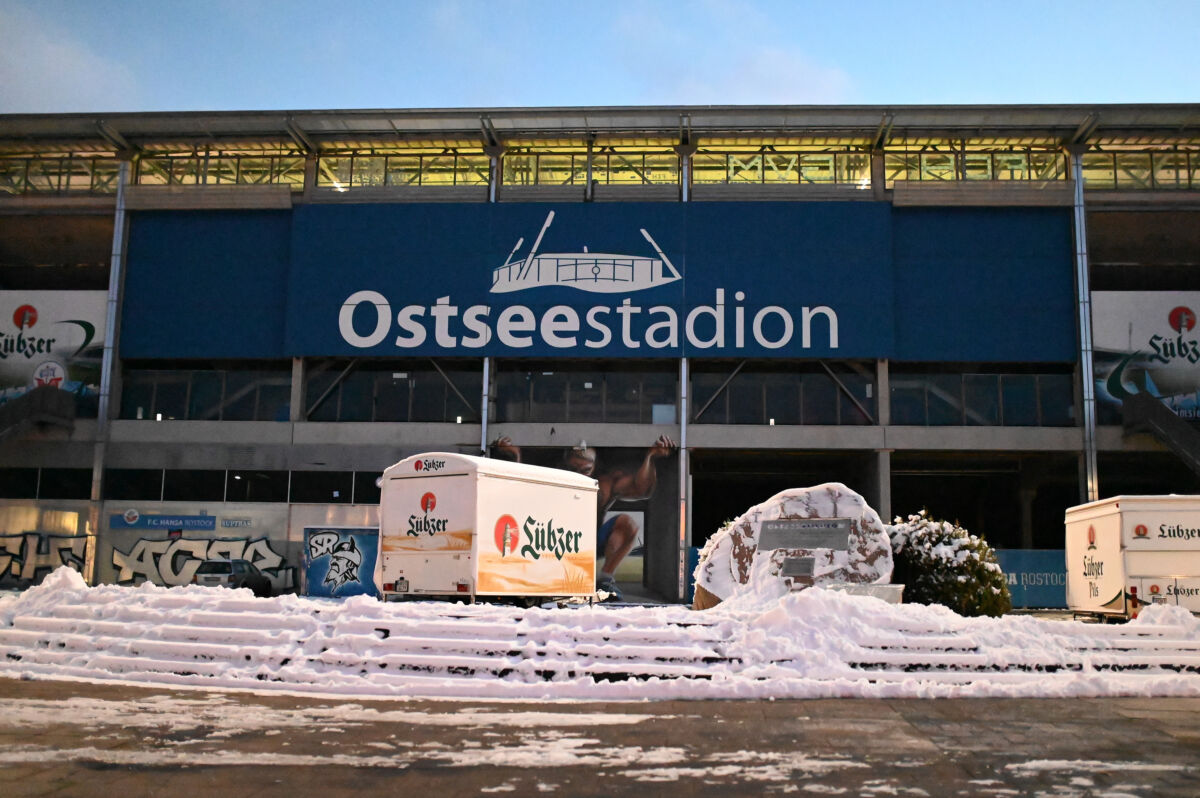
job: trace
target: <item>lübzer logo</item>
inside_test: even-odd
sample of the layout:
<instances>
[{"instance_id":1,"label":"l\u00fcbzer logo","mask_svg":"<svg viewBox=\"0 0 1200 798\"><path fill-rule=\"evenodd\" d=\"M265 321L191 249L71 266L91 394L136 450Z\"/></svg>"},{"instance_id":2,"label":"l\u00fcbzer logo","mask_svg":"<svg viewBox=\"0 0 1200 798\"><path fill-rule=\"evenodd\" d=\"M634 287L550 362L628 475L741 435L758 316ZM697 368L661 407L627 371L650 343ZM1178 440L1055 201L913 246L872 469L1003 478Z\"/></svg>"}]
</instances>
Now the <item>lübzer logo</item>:
<instances>
[{"instance_id":1,"label":"l\u00fcbzer logo","mask_svg":"<svg viewBox=\"0 0 1200 798\"><path fill-rule=\"evenodd\" d=\"M1096 548L1096 534L1093 526L1089 525L1087 533L1088 544L1088 549L1091 550Z\"/></svg>"},{"instance_id":2,"label":"l\u00fcbzer logo","mask_svg":"<svg viewBox=\"0 0 1200 798\"><path fill-rule=\"evenodd\" d=\"M1178 359L1184 359L1193 364L1200 362L1200 340L1185 337L1185 333L1191 332L1196 324L1196 315L1189 307L1179 306L1172 309L1168 315L1168 323L1176 335L1173 339L1155 334L1147 341L1153 352L1149 357L1150 361L1165 363Z\"/></svg>"},{"instance_id":3,"label":"l\u00fcbzer logo","mask_svg":"<svg viewBox=\"0 0 1200 798\"><path fill-rule=\"evenodd\" d=\"M414 461L414 471L435 471L440 470L445 467L446 463L445 461L434 459L425 459Z\"/></svg>"},{"instance_id":4,"label":"l\u00fcbzer logo","mask_svg":"<svg viewBox=\"0 0 1200 798\"><path fill-rule=\"evenodd\" d=\"M413 537L420 537L423 533L431 536L447 531L449 519L429 516L437 505L436 495L431 492L427 492L420 497L420 504L423 515L411 514L408 519L408 527L406 534Z\"/></svg>"},{"instance_id":5,"label":"l\u00fcbzer logo","mask_svg":"<svg viewBox=\"0 0 1200 798\"><path fill-rule=\"evenodd\" d=\"M440 349L480 349L496 339L501 346L518 350L534 346L536 333L543 345L557 349L603 349L618 345L626 349L677 349L683 338L692 349L745 349L748 336L759 347L778 350L791 342L798 324L788 308L771 304L756 310L742 306L748 295L741 290L732 292L734 301L726 305L726 289L717 287L712 305L695 305L680 318L681 310L664 303L645 308L626 298L616 305L596 305L586 309L559 303L537 314L531 306L478 304L462 309L447 296L438 296L432 305L408 304L394 314L388 298L374 290L356 290L343 301L338 318L340 337L355 348L374 348L387 341L394 322L400 331L392 343L401 350L424 346L431 333ZM555 216L551 210L527 256L514 258L525 242L521 237L502 265L493 269L489 293L502 294L551 287L566 287L593 293L626 294L657 288L683 278L644 227L640 231L657 256L587 252L538 254L542 238ZM827 348L839 348L838 316L831 306L800 306L799 324L802 349L811 349L814 319L821 317L828 332ZM354 323L355 310L364 305L374 306L374 327L362 335ZM727 347L726 328L732 328L733 346Z\"/></svg>"},{"instance_id":6,"label":"l\u00fcbzer logo","mask_svg":"<svg viewBox=\"0 0 1200 798\"><path fill-rule=\"evenodd\" d=\"M544 553L553 554L559 561L566 553L580 553L580 543L583 532L579 530L569 530L564 527L555 527L553 519L543 522L528 515L521 529L526 541L519 551L521 556L536 560ZM509 516L502 516L497 523L497 532L501 523L507 519L515 521ZM505 533L505 545L509 542L507 527Z\"/></svg>"},{"instance_id":7,"label":"l\u00fcbzer logo","mask_svg":"<svg viewBox=\"0 0 1200 798\"><path fill-rule=\"evenodd\" d=\"M1153 595L1159 594L1161 589L1160 589L1159 585L1155 584L1151 584L1149 588L1149 592Z\"/></svg>"},{"instance_id":8,"label":"l\u00fcbzer logo","mask_svg":"<svg viewBox=\"0 0 1200 798\"><path fill-rule=\"evenodd\" d=\"M1146 526L1141 524L1137 524L1134 530L1135 537L1142 538L1146 538L1148 535L1148 530Z\"/></svg>"},{"instance_id":9,"label":"l\u00fcbzer logo","mask_svg":"<svg viewBox=\"0 0 1200 798\"><path fill-rule=\"evenodd\" d=\"M519 542L519 532L517 523L513 515L505 514L495 521L494 536L497 547L503 557L510 553L516 553Z\"/></svg>"}]
</instances>

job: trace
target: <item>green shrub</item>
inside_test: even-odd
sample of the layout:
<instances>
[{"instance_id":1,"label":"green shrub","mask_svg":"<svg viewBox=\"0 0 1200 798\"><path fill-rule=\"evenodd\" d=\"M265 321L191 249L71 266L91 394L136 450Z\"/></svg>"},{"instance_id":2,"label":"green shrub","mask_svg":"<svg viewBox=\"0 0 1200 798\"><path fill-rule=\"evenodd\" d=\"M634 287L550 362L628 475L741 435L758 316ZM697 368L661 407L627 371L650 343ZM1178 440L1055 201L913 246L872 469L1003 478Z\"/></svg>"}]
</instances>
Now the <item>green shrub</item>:
<instances>
[{"instance_id":1,"label":"green shrub","mask_svg":"<svg viewBox=\"0 0 1200 798\"><path fill-rule=\"evenodd\" d=\"M892 582L904 585L904 601L910 603L941 604L964 616L999 616L1011 611L1011 598L1004 576L991 547L984 541L956 524L930 519L924 510L903 520L898 517L889 529L895 566Z\"/></svg>"}]
</instances>

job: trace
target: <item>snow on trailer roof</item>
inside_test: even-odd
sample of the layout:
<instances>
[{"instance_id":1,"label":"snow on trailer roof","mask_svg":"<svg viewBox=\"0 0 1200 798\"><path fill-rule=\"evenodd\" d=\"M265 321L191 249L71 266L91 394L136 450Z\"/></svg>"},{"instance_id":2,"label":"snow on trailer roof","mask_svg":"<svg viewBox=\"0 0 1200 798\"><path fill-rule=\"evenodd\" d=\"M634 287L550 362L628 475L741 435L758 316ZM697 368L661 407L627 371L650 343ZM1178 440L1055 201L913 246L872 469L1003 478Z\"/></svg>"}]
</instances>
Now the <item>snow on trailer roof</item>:
<instances>
[{"instance_id":1,"label":"snow on trailer roof","mask_svg":"<svg viewBox=\"0 0 1200 798\"><path fill-rule=\"evenodd\" d=\"M407 457L387 468L383 473L383 480L418 477L439 474L463 474L476 473L508 478L551 483L595 491L597 487L597 481L590 477L567 470L483 457L445 452L428 452Z\"/></svg>"}]
</instances>

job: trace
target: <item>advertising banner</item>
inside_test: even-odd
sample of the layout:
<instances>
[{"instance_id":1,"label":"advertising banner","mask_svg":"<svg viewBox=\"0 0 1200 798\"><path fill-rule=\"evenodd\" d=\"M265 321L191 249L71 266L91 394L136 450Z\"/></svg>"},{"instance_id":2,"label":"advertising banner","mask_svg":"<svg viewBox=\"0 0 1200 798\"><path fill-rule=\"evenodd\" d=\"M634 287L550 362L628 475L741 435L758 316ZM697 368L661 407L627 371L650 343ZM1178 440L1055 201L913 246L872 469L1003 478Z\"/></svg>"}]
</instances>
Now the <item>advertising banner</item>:
<instances>
[{"instance_id":1,"label":"advertising banner","mask_svg":"<svg viewBox=\"0 0 1200 798\"><path fill-rule=\"evenodd\" d=\"M305 527L304 534L305 595L321 597L347 597L357 595L379 596L374 577L379 545L378 528L350 527Z\"/></svg>"},{"instance_id":2,"label":"advertising banner","mask_svg":"<svg viewBox=\"0 0 1200 798\"><path fill-rule=\"evenodd\" d=\"M41 385L50 385L93 400L98 396L100 367L103 352L107 295L102 291L0 291L0 404Z\"/></svg>"},{"instance_id":3,"label":"advertising banner","mask_svg":"<svg viewBox=\"0 0 1200 798\"><path fill-rule=\"evenodd\" d=\"M1200 419L1200 331L1196 330L1197 314L1200 310L1200 292L1093 292L1092 309L1097 400L1118 411L1124 398L1131 394L1145 392L1161 399L1164 404L1183 418Z\"/></svg>"},{"instance_id":4,"label":"advertising banner","mask_svg":"<svg viewBox=\"0 0 1200 798\"><path fill-rule=\"evenodd\" d=\"M1006 579L1014 608L1066 608L1066 575L1064 550L997 549L996 555Z\"/></svg>"},{"instance_id":5,"label":"advertising banner","mask_svg":"<svg viewBox=\"0 0 1200 798\"><path fill-rule=\"evenodd\" d=\"M168 337L155 316L129 312L121 334L123 357L454 356L627 358L680 357L888 358L930 360L1055 362L1074 359L1070 215L1061 209L982 208L902 210L880 202L750 202L634 203L304 204L285 215L196 211L134 214L125 300L129 308L170 307L173 327Z\"/></svg>"},{"instance_id":6,"label":"advertising banner","mask_svg":"<svg viewBox=\"0 0 1200 798\"><path fill-rule=\"evenodd\" d=\"M287 538L287 505L224 504L208 506L181 503L154 502L134 507L111 502L106 503L97 549L96 583L139 584L146 581L167 586L190 584L201 562L207 559L246 559L269 578L276 593L294 590L297 586L297 567L301 558L298 544L290 545Z\"/></svg>"}]
</instances>

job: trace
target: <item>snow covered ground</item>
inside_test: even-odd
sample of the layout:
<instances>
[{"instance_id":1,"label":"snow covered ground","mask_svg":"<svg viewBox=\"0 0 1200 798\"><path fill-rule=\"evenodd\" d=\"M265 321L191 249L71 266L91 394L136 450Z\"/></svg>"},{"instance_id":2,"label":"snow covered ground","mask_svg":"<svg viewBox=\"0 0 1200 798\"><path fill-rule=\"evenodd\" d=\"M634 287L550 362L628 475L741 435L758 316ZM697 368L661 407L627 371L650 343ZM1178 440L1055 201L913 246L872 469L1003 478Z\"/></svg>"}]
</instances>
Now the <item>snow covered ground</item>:
<instances>
[{"instance_id":1,"label":"snow covered ground","mask_svg":"<svg viewBox=\"0 0 1200 798\"><path fill-rule=\"evenodd\" d=\"M286 596L258 600L247 591L200 587L88 587L77 573L63 567L34 589L0 598L0 675L16 678L60 678L361 696L594 700L631 700L689 698L1200 696L1200 620L1178 607L1150 606L1131 624L1109 626L1022 616L966 619L938 606L900 605L818 589L789 594L750 590L702 613L680 606L606 606L535 609L425 602L384 604L365 596L336 601Z\"/></svg>"}]
</instances>

